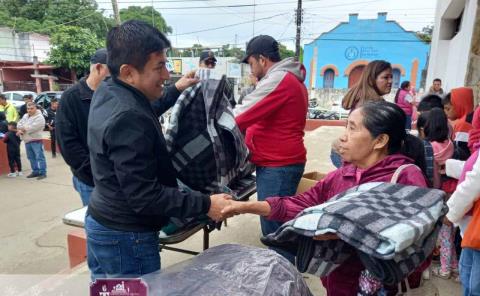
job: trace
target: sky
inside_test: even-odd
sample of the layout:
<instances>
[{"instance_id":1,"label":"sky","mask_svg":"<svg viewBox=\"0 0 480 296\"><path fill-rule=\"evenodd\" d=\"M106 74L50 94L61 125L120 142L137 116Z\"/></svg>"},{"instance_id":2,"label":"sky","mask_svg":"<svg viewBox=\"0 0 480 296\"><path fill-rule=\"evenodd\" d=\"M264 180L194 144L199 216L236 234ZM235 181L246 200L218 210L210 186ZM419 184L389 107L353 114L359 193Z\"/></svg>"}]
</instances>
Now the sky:
<instances>
[{"instance_id":1,"label":"sky","mask_svg":"<svg viewBox=\"0 0 480 296\"><path fill-rule=\"evenodd\" d=\"M139 6L152 6L163 15L168 25L173 28L173 32L168 36L174 47L189 47L196 43L201 44L205 47L219 47L225 44L229 44L244 48L246 43L254 36L262 34L271 35L289 48L294 50L296 30L295 21L296 0L118 0L119 9L134 5ZM436 5L436 0L328 0L303 0L302 45L310 42L321 34L333 28L340 22L347 22L349 13L358 13L360 19L375 19L378 12L387 12L387 20L395 20L407 30L418 31L428 25L433 25ZM100 9L105 9L105 15L113 15L111 0L97 0Z\"/></svg>"}]
</instances>

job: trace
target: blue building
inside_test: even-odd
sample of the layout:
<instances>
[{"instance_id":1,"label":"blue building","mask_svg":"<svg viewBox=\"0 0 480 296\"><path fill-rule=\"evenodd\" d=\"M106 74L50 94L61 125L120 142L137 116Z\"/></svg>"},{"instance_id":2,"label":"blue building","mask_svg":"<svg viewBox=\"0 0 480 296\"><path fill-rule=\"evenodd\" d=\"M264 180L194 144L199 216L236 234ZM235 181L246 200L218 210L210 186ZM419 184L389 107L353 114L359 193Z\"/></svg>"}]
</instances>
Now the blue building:
<instances>
[{"instance_id":1,"label":"blue building","mask_svg":"<svg viewBox=\"0 0 480 296\"><path fill-rule=\"evenodd\" d=\"M323 33L315 40L304 46L304 64L307 70L306 85L309 89L328 88L335 88L339 89L351 87L359 78L365 66L369 61L379 59L389 61L393 68L394 88L398 87L400 82L408 79L414 87L419 88L423 72L426 68L429 50L429 45L420 40L414 32L407 31L395 21L387 21L387 13L378 13L377 19L358 19L358 14L349 14L349 22L342 22L329 32Z\"/></svg>"}]
</instances>

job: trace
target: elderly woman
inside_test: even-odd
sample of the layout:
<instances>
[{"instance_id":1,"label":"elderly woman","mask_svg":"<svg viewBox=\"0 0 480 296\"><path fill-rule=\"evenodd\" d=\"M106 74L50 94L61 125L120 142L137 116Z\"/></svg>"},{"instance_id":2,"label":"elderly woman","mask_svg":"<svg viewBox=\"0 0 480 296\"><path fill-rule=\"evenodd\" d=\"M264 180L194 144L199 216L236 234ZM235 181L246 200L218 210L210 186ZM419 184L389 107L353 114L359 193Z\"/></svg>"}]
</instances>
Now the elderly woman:
<instances>
[{"instance_id":1,"label":"elderly woman","mask_svg":"<svg viewBox=\"0 0 480 296\"><path fill-rule=\"evenodd\" d=\"M346 164L342 167L330 173L307 192L291 197L277 197L267 198L266 201L234 202L223 211L225 216L247 213L262 215L268 219L283 222L291 220L304 209L326 202L335 195L360 184L377 181L389 183L393 175L400 166L407 164L415 164L402 170L396 183L426 187L427 185L423 172L425 161L421 141L411 135L407 135L404 127L405 119L405 113L395 104L382 101L366 103L354 110L349 117L346 129L340 140L340 153ZM350 295L357 295L359 287L359 276L364 267L358 257L353 256L327 276L322 278L322 282L326 289L329 296ZM421 269L408 278L413 288L420 283ZM328 234L316 239L330 239L336 237Z\"/></svg>"}]
</instances>

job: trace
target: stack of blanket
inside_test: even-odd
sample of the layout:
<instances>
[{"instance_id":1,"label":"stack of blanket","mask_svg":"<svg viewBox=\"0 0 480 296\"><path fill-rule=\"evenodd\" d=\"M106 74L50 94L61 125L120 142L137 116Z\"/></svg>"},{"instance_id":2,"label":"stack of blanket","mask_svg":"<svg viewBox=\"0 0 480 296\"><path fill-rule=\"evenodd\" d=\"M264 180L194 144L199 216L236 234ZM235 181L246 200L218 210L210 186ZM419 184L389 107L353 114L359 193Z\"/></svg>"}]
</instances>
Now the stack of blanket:
<instances>
[{"instance_id":1,"label":"stack of blanket","mask_svg":"<svg viewBox=\"0 0 480 296\"><path fill-rule=\"evenodd\" d=\"M448 209L444 203L445 192L438 190L397 184L376 182L365 184L352 188L323 204L305 209L294 219L284 224L274 233L262 239L265 244L297 251L297 266L300 271L322 276L327 275L352 255L358 255L368 271L375 277L384 283L389 285L398 283L414 270L432 253L443 218ZM340 240L316 241L311 238L326 233L336 233Z\"/></svg>"},{"instance_id":2,"label":"stack of blanket","mask_svg":"<svg viewBox=\"0 0 480 296\"><path fill-rule=\"evenodd\" d=\"M201 81L194 86L189 88L182 93L173 108L168 128L165 136L167 147L180 180L191 189L207 193L223 192L225 187L253 173L253 165L248 161L249 151L244 142L244 138L237 126L229 102L233 96L232 86L228 84L225 76L216 77L207 69L203 69L197 73ZM251 182L245 186L252 186Z\"/></svg>"}]
</instances>

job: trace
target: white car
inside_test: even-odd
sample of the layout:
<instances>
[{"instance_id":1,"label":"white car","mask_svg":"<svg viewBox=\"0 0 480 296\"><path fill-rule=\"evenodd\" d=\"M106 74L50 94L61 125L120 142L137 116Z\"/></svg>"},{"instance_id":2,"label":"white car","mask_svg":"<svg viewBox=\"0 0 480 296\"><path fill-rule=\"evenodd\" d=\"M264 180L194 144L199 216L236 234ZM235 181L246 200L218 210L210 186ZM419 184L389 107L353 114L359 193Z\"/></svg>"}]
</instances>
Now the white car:
<instances>
[{"instance_id":1,"label":"white car","mask_svg":"<svg viewBox=\"0 0 480 296\"><path fill-rule=\"evenodd\" d=\"M15 106L17 110L24 104L23 96L29 94L33 96L33 100L38 95L34 92L28 91L6 91L6 92L1 93L7 97L7 101L11 103Z\"/></svg>"}]
</instances>

